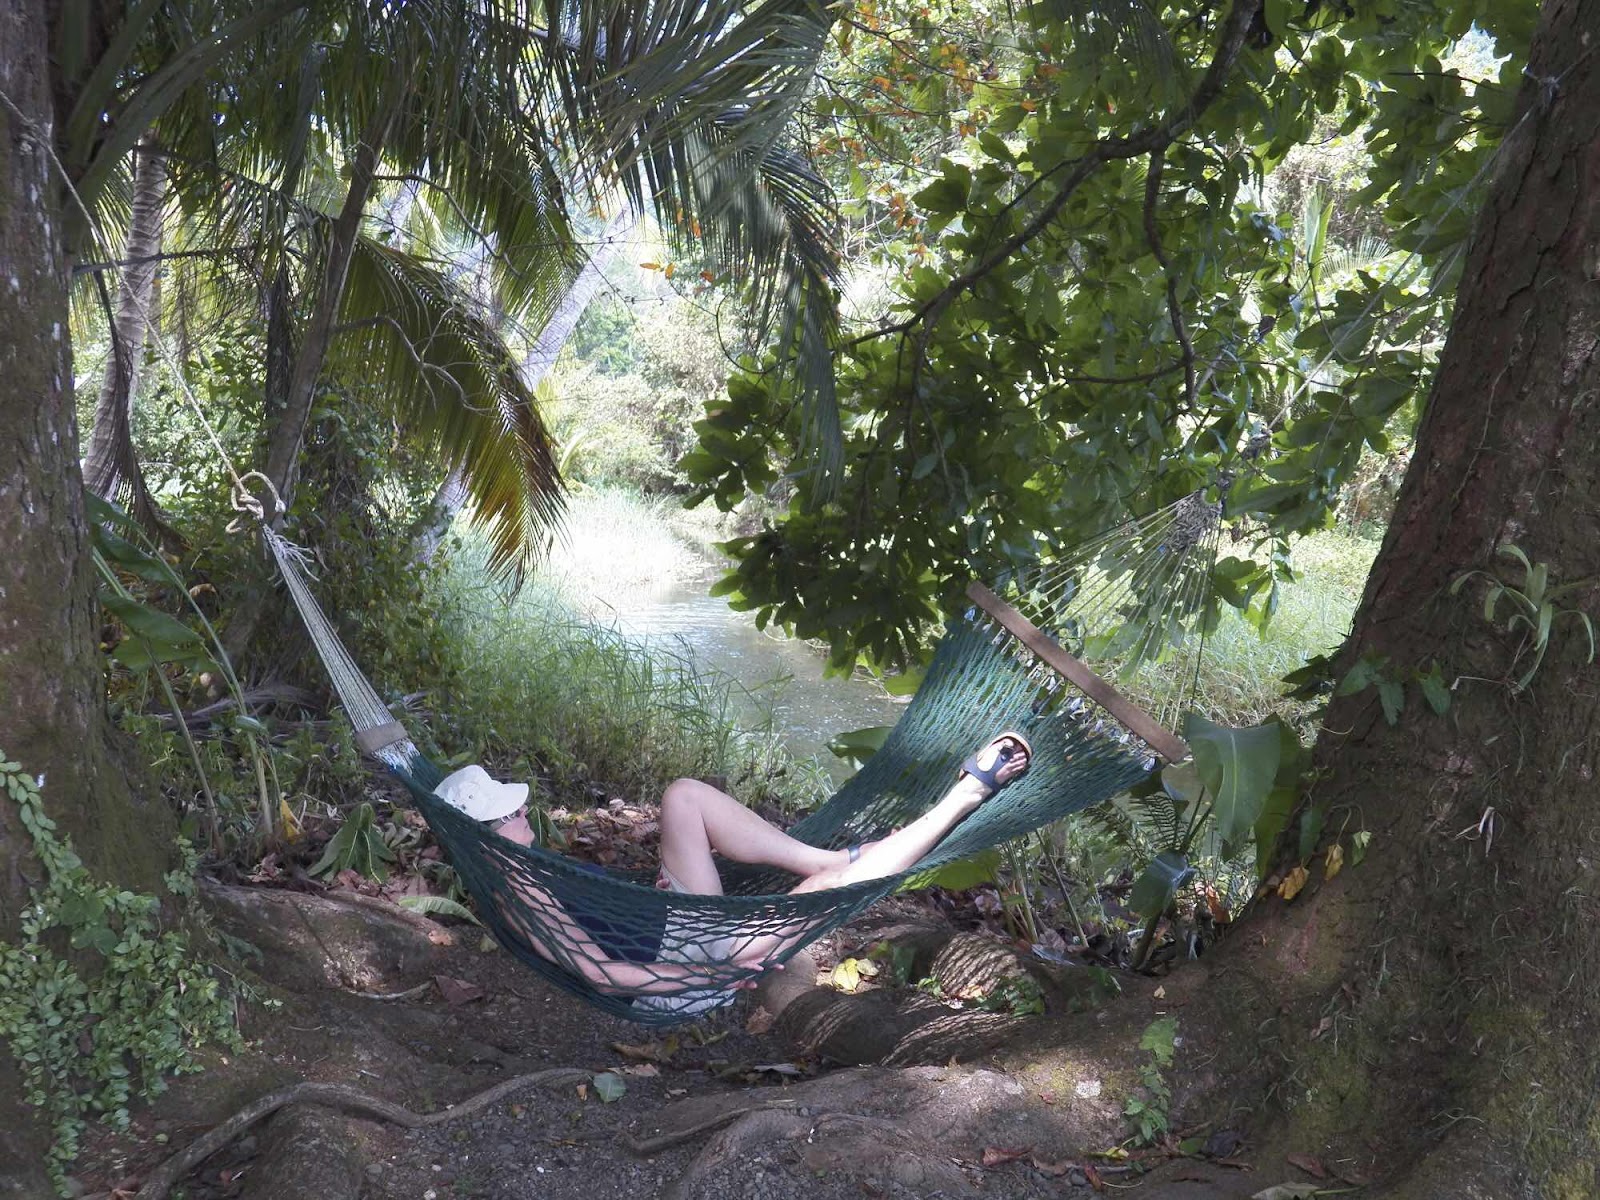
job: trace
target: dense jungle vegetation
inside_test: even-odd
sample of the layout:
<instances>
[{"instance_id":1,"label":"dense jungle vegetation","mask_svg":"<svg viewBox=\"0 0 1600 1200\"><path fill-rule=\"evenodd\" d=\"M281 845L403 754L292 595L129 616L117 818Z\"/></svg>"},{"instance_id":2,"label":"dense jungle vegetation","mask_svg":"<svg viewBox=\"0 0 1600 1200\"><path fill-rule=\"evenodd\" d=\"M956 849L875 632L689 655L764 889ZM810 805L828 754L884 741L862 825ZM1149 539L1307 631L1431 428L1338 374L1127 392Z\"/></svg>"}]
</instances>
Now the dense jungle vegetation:
<instances>
[{"instance_id":1,"label":"dense jungle vegetation","mask_svg":"<svg viewBox=\"0 0 1600 1200\"><path fill-rule=\"evenodd\" d=\"M829 786L692 659L655 656L593 616L596 600L662 577L698 577L766 629L816 643L818 667L909 693L972 578L1010 584L1091 539L1196 493L1219 517L1208 589L1171 628L1172 662L1120 677L1136 699L1193 671L1192 719L1224 727L1239 764L1167 776L946 879L1007 940L1130 970L1233 925L1186 1002L1184 1042L1226 1047L1172 1091L1174 1034L1157 1035L1126 1116L1140 1145L1177 1149L1168 1113L1250 1109L1263 1137L1413 1195L1593 1195L1595 940L1584 917L1594 870L1594 428L1600 5L1591 0L859 3L362 4L167 0L71 7L26 0L0 29L0 322L10 394L0 405L0 773L0 1039L21 1084L0 1109L10 1187L66 1186L90 1119L122 1126L173 1074L239 1045L238 1006L271 1004L206 918L195 880L374 894L463 926L475 919L454 871L361 757L254 529L254 516L306 551L317 594L351 652L433 759L530 780L551 843L613 838L606 805L647 805L674 776L716 777L763 811L793 817ZM839 728L841 754L870 755L877 734Z\"/></svg>"}]
</instances>

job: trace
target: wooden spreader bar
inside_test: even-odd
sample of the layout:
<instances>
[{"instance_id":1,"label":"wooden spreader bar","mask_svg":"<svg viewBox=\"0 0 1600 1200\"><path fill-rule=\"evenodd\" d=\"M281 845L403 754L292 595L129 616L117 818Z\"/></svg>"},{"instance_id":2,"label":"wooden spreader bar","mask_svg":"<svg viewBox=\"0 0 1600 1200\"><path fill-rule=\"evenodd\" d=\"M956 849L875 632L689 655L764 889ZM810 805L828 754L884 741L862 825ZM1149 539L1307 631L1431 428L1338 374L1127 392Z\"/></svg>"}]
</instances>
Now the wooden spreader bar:
<instances>
[{"instance_id":1,"label":"wooden spreader bar","mask_svg":"<svg viewBox=\"0 0 1600 1200\"><path fill-rule=\"evenodd\" d=\"M373 755L393 744L407 739L409 735L404 726L398 721L391 721L365 730L356 731L354 740L361 751L369 755Z\"/></svg>"},{"instance_id":2,"label":"wooden spreader bar","mask_svg":"<svg viewBox=\"0 0 1600 1200\"><path fill-rule=\"evenodd\" d=\"M1160 757L1170 763L1182 762L1191 755L1187 744L1156 721L1032 623L1017 610L980 582L975 581L968 585L967 596L1039 657L1062 675L1127 729L1142 739Z\"/></svg>"}]
</instances>

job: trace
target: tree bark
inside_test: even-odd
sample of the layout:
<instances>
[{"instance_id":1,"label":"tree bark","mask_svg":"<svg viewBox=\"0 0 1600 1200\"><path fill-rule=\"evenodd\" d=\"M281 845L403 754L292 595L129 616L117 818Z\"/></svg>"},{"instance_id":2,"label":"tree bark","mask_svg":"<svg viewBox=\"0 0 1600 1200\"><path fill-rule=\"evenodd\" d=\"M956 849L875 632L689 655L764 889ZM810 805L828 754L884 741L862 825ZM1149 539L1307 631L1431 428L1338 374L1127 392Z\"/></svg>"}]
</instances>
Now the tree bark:
<instances>
[{"instance_id":1,"label":"tree bark","mask_svg":"<svg viewBox=\"0 0 1600 1200\"><path fill-rule=\"evenodd\" d=\"M125 491L131 493L131 509L146 525L155 515L132 443L132 417L147 346L153 334L155 286L163 237L163 208L166 191L166 170L152 139L146 137L136 149L131 212L124 256L129 265L119 273L118 299L111 330L111 350L99 394L84 472L87 487L108 500Z\"/></svg>"},{"instance_id":2,"label":"tree bark","mask_svg":"<svg viewBox=\"0 0 1600 1200\"><path fill-rule=\"evenodd\" d=\"M0 548L0 752L42 780L44 805L93 870L131 886L155 886L172 823L159 811L143 811L111 760L104 717L102 666L95 638L98 616L80 469L68 317L69 256L63 181L54 157L53 8L39 0L0 5L0 331ZM41 1169L43 1144L13 1087L0 1100L0 1195L48 1195ZM0 791L0 939L15 934L20 907L40 874L13 800Z\"/></svg>"},{"instance_id":3,"label":"tree bark","mask_svg":"<svg viewBox=\"0 0 1600 1200\"><path fill-rule=\"evenodd\" d=\"M315 396L315 389L332 337L365 208L372 191L384 144L398 114L398 98L374 115L355 150L347 195L330 233L322 281L300 342L282 409L270 433L264 468L285 508L292 502L293 488L298 475L299 454ZM280 521L284 513L273 514Z\"/></svg>"},{"instance_id":4,"label":"tree bark","mask_svg":"<svg viewBox=\"0 0 1600 1200\"><path fill-rule=\"evenodd\" d=\"M1333 701L1317 748L1313 803L1325 813L1329 835L1371 832L1366 861L1328 878L1322 853L1311 860L1312 882L1295 900L1267 899L1219 963L1237 994L1253 994L1276 1010L1251 1035L1283 1058L1275 1093L1287 1103L1288 1140L1300 1149L1359 1161L1376 1176L1413 1162L1398 1196L1600 1195L1600 1060L1593 1048L1600 1006L1600 674L1577 616L1557 617L1544 661L1525 691L1515 685L1534 653L1526 630L1506 631L1504 597L1494 625L1484 619L1482 580L1452 596L1451 583L1476 568L1523 587L1522 569L1496 548L1512 544L1549 569L1550 585L1577 584L1555 607L1600 616L1600 130L1600 0L1552 0L1546 6L1517 113L1467 260L1455 319L1418 435L1415 456L1341 662L1346 670L1365 657L1393 680L1411 681L1437 664L1453 691L1448 713L1434 716L1412 681L1398 722L1388 725L1372 689Z\"/></svg>"}]
</instances>

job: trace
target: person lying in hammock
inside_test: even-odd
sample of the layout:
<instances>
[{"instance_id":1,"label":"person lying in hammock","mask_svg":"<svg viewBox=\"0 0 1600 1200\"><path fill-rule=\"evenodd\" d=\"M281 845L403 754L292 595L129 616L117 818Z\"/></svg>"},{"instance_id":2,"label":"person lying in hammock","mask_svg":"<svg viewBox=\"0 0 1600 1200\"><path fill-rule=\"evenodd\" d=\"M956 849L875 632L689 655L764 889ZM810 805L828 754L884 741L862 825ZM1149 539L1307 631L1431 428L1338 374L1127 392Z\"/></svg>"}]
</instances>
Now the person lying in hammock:
<instances>
[{"instance_id":1,"label":"person lying in hammock","mask_svg":"<svg viewBox=\"0 0 1600 1200\"><path fill-rule=\"evenodd\" d=\"M798 878L791 895L842 887L905 872L933 849L952 828L996 792L1029 770L1032 748L1020 734L1009 731L994 737L968 759L945 796L919 818L879 839L837 850L819 848L795 839L719 789L696 779L678 779L666 788L660 805L661 859L655 887L676 893L722 895L714 854L736 862L782 869ZM627 929L627 919L594 911L577 896L560 895L552 881L535 882L508 854L502 858L516 903L501 902L498 913L541 957L577 974L601 992L630 994L657 1011L692 1012L730 1002L733 989L756 986L752 978L730 983L729 974L779 966L769 961L798 938L804 928L794 924L740 936L674 927L674 913L654 932ZM442 780L436 793L510 842L531 847L536 838L527 818L527 785L494 782L481 767L467 767ZM524 912L537 914L537 928Z\"/></svg>"}]
</instances>

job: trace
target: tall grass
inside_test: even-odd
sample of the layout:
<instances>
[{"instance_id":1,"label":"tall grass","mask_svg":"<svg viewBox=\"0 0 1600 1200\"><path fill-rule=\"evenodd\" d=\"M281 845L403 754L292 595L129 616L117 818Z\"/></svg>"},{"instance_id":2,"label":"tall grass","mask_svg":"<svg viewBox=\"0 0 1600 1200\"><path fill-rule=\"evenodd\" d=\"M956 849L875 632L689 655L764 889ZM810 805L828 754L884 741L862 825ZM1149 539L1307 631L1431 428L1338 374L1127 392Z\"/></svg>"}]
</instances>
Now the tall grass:
<instances>
[{"instance_id":1,"label":"tall grass","mask_svg":"<svg viewBox=\"0 0 1600 1200\"><path fill-rule=\"evenodd\" d=\"M1306 706L1284 701L1282 678L1316 655L1330 653L1346 640L1378 543L1340 532L1327 532L1298 540L1292 551L1298 580L1281 586L1279 608L1265 628L1259 631L1232 609L1227 609L1217 630L1208 636L1201 660L1193 708L1214 721L1238 726L1260 724L1276 711L1292 721L1304 719Z\"/></svg>"},{"instance_id":2,"label":"tall grass","mask_svg":"<svg viewBox=\"0 0 1600 1200\"><path fill-rule=\"evenodd\" d=\"M543 588L570 608L597 616L612 606L625 609L658 590L684 580L706 576L711 570L702 552L703 540L689 531L699 523L672 498L649 497L617 488L592 488L573 495L562 532L557 536L539 576Z\"/></svg>"},{"instance_id":3,"label":"tall grass","mask_svg":"<svg viewBox=\"0 0 1600 1200\"><path fill-rule=\"evenodd\" d=\"M1239 727L1261 724L1275 714L1301 727L1303 737L1313 732L1306 724L1317 704L1285 699L1282 679L1316 655L1333 652L1345 639L1378 543L1341 532L1326 532L1302 539L1292 548L1297 580L1280 585L1278 608L1264 628L1257 629L1236 610L1224 607L1218 627L1171 659L1144 665L1118 679L1135 701L1153 711L1167 711L1164 701L1180 695L1183 708L1192 709L1216 723Z\"/></svg>"}]
</instances>

